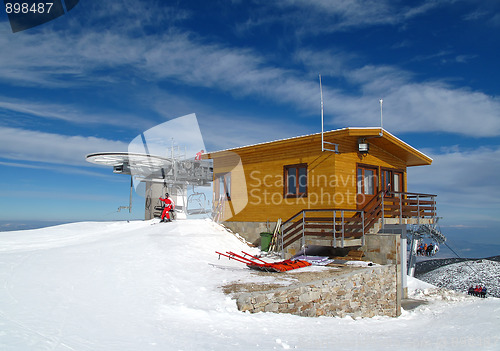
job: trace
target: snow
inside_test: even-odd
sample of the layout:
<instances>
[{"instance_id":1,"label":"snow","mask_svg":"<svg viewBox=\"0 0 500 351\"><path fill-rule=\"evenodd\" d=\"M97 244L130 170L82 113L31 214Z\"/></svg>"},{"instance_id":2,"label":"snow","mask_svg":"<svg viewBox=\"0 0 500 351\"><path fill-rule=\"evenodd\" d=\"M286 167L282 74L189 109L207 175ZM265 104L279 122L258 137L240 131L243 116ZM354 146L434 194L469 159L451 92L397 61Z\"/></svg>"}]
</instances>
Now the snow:
<instances>
[{"instance_id":1,"label":"snow","mask_svg":"<svg viewBox=\"0 0 500 351\"><path fill-rule=\"evenodd\" d=\"M468 350L472 347L488 350L500 350L500 337L497 332L500 321L500 299L493 298L481 299L435 287L414 279L409 279L411 297L426 300L427 304L402 313L398 318L381 317L360 319L319 317L309 318L283 314L264 313L252 314L238 311L234 300L222 292L220 286L237 280L258 282L274 278L262 277L238 262L218 257L214 251L259 252L246 246L234 236L210 221L200 219L158 224L154 221L110 222L82 222L34 230L0 233L0 350L10 351L39 350L117 351L158 350L274 350L287 349L310 350L330 349L343 350L419 350L431 348L438 350Z\"/></svg>"},{"instance_id":2,"label":"snow","mask_svg":"<svg viewBox=\"0 0 500 351\"><path fill-rule=\"evenodd\" d=\"M493 261L485 259L480 259L452 264L436 269L422 275L418 278L437 286L458 291L465 292L472 286L480 285L487 287L489 296L500 297L500 262Z\"/></svg>"}]
</instances>

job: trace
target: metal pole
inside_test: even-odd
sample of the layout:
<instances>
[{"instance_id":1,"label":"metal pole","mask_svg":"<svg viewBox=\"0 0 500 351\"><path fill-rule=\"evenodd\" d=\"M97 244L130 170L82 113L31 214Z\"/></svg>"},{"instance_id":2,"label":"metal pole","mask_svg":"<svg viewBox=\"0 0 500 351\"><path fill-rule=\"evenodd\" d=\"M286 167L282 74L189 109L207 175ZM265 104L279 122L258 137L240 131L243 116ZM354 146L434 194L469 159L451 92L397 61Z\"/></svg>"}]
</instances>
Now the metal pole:
<instances>
[{"instance_id":1,"label":"metal pole","mask_svg":"<svg viewBox=\"0 0 500 351\"><path fill-rule=\"evenodd\" d=\"M302 245L301 245L304 250L304 256L306 256L305 243L305 212L303 209L302 214L303 212L302 221Z\"/></svg>"},{"instance_id":2,"label":"metal pole","mask_svg":"<svg viewBox=\"0 0 500 351\"><path fill-rule=\"evenodd\" d=\"M341 247L344 248L344 240L345 228L344 211L344 210L341 211L342 225L342 232L341 243Z\"/></svg>"},{"instance_id":3,"label":"metal pole","mask_svg":"<svg viewBox=\"0 0 500 351\"><path fill-rule=\"evenodd\" d=\"M433 195L432 199L433 203L433 222L436 222L437 214L437 209L435 197Z\"/></svg>"},{"instance_id":4,"label":"metal pole","mask_svg":"<svg viewBox=\"0 0 500 351\"><path fill-rule=\"evenodd\" d=\"M364 215L364 211L361 212L362 220L362 246L364 246L365 242L365 226Z\"/></svg>"},{"instance_id":5,"label":"metal pole","mask_svg":"<svg viewBox=\"0 0 500 351\"><path fill-rule=\"evenodd\" d=\"M381 198L382 206L382 229L386 228L385 227L385 211L384 198L385 192L382 192Z\"/></svg>"},{"instance_id":6,"label":"metal pole","mask_svg":"<svg viewBox=\"0 0 500 351\"><path fill-rule=\"evenodd\" d=\"M402 214L403 214L402 209L402 197L403 197L401 193L399 197L400 201L399 200L400 204L400 214L399 212L400 219L400 223L401 225L403 221Z\"/></svg>"},{"instance_id":7,"label":"metal pole","mask_svg":"<svg viewBox=\"0 0 500 351\"><path fill-rule=\"evenodd\" d=\"M177 179L177 165L175 160L174 159L174 138L172 138L171 156L172 162L173 171L174 181L178 180Z\"/></svg>"},{"instance_id":8,"label":"metal pole","mask_svg":"<svg viewBox=\"0 0 500 351\"><path fill-rule=\"evenodd\" d=\"M323 100L322 83L321 78L321 74L319 74L320 91L321 103L321 145L322 153L324 150L324 117Z\"/></svg>"},{"instance_id":9,"label":"metal pole","mask_svg":"<svg viewBox=\"0 0 500 351\"><path fill-rule=\"evenodd\" d=\"M129 202L129 213L131 213L132 203L133 187L133 176L131 175L130 191Z\"/></svg>"},{"instance_id":10,"label":"metal pole","mask_svg":"<svg viewBox=\"0 0 500 351\"><path fill-rule=\"evenodd\" d=\"M337 211L333 210L333 247L335 248L337 247L336 236L336 212Z\"/></svg>"},{"instance_id":11,"label":"metal pole","mask_svg":"<svg viewBox=\"0 0 500 351\"><path fill-rule=\"evenodd\" d=\"M415 270L416 264L416 259L417 249L419 238L417 237L415 232L412 232L412 239L411 246L410 255L407 274L412 277L414 277Z\"/></svg>"},{"instance_id":12,"label":"metal pole","mask_svg":"<svg viewBox=\"0 0 500 351\"><path fill-rule=\"evenodd\" d=\"M381 133L383 133L383 109L382 107L383 103L383 99L381 99L379 100L380 104L380 109L381 121L380 125L381 123Z\"/></svg>"},{"instance_id":13,"label":"metal pole","mask_svg":"<svg viewBox=\"0 0 500 351\"><path fill-rule=\"evenodd\" d=\"M281 235L281 257L284 258L284 231L282 228Z\"/></svg>"},{"instance_id":14,"label":"metal pole","mask_svg":"<svg viewBox=\"0 0 500 351\"><path fill-rule=\"evenodd\" d=\"M401 269L402 289L402 298L407 298L408 296L407 270L407 258L407 242L406 225L405 228L402 228L401 233L401 246L400 244L401 251L400 249L401 255Z\"/></svg>"},{"instance_id":15,"label":"metal pole","mask_svg":"<svg viewBox=\"0 0 500 351\"><path fill-rule=\"evenodd\" d=\"M417 217L418 215L417 220L418 224L420 225L420 195L417 195Z\"/></svg>"},{"instance_id":16,"label":"metal pole","mask_svg":"<svg viewBox=\"0 0 500 351\"><path fill-rule=\"evenodd\" d=\"M281 229L281 258L285 258L285 247L283 246L285 241L285 231L282 227Z\"/></svg>"}]
</instances>

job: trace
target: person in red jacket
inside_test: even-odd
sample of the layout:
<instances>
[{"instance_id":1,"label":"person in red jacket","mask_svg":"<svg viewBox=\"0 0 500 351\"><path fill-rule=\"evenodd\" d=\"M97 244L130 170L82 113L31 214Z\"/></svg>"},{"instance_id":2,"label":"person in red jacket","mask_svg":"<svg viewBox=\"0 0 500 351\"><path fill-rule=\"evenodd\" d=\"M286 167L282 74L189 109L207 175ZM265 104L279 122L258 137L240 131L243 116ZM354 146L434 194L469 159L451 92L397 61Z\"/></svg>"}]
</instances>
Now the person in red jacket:
<instances>
[{"instance_id":1,"label":"person in red jacket","mask_svg":"<svg viewBox=\"0 0 500 351\"><path fill-rule=\"evenodd\" d=\"M169 211L172 209L173 202L172 201L169 197L169 195L167 192L165 195L165 198L160 197L159 200L165 203L165 206L162 213L161 218L161 222L171 222Z\"/></svg>"}]
</instances>

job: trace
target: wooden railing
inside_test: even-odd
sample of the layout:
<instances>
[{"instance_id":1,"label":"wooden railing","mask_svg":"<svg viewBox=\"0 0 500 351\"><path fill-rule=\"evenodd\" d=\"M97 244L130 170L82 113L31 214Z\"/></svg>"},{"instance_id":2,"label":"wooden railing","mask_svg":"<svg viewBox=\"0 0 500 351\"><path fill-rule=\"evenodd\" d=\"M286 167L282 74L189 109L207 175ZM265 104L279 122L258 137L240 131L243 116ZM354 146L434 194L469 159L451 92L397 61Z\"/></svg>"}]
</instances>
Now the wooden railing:
<instances>
[{"instance_id":1,"label":"wooden railing","mask_svg":"<svg viewBox=\"0 0 500 351\"><path fill-rule=\"evenodd\" d=\"M382 204L382 212L384 218L398 218L400 223L403 223L403 219L408 218L415 218L419 219L424 218L430 218L434 219L437 215L436 210L436 195L415 193L391 192L381 193L383 199Z\"/></svg>"},{"instance_id":2,"label":"wooden railing","mask_svg":"<svg viewBox=\"0 0 500 351\"><path fill-rule=\"evenodd\" d=\"M307 236L322 239L332 240L332 246L336 248L340 240L340 247L344 247L344 238L361 239L361 244L364 245L364 236L379 222L383 228L384 222L381 218L399 218L399 223L403 223L403 218L436 218L436 208L435 195L425 194L394 192L380 192L360 210L348 209L305 209L299 212L283 223L281 234L281 246L282 250L298 240Z\"/></svg>"},{"instance_id":3,"label":"wooden railing","mask_svg":"<svg viewBox=\"0 0 500 351\"><path fill-rule=\"evenodd\" d=\"M347 232L349 236L362 237L364 234L364 212L350 209L310 209L301 211L287 221L283 223L282 238L282 249L305 236L313 236L325 239L330 239L334 241L333 246L337 246L336 243L339 239L342 247Z\"/></svg>"}]
</instances>

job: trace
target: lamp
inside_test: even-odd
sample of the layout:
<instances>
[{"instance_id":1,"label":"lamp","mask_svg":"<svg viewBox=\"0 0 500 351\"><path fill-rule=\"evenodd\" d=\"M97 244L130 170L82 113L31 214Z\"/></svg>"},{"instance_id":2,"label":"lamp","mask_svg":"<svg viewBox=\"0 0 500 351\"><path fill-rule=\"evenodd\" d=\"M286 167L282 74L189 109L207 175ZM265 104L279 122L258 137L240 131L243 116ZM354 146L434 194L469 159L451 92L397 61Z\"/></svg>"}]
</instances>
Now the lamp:
<instances>
[{"instance_id":1,"label":"lamp","mask_svg":"<svg viewBox=\"0 0 500 351\"><path fill-rule=\"evenodd\" d=\"M358 143L358 151L362 154L367 154L369 150L369 144L364 140L360 140Z\"/></svg>"}]
</instances>

